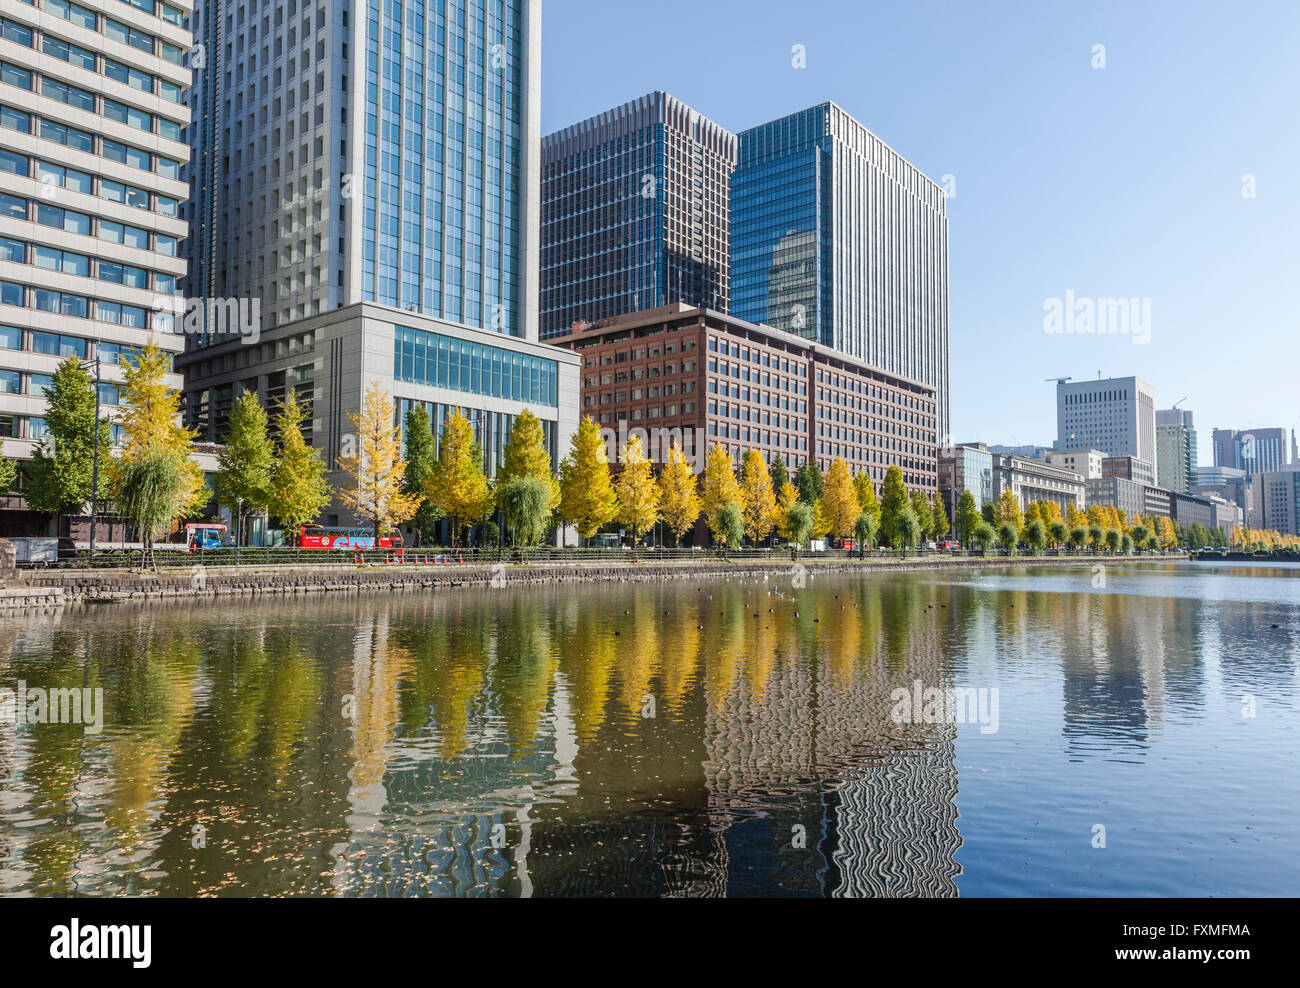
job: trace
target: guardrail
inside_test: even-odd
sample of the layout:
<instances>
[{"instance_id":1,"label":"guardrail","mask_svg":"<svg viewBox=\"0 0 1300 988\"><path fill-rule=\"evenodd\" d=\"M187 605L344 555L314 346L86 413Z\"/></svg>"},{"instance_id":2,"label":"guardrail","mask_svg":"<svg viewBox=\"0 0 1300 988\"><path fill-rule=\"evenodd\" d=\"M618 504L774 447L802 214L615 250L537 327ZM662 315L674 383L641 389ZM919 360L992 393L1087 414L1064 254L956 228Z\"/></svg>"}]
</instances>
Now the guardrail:
<instances>
[{"instance_id":1,"label":"guardrail","mask_svg":"<svg viewBox=\"0 0 1300 988\"><path fill-rule=\"evenodd\" d=\"M155 565L161 570L232 567L287 566L311 567L488 565L521 563L641 562L729 559L735 561L844 559L860 557L857 550L829 549L816 551L802 550L792 557L789 547L745 547L728 550L667 547L637 548L584 548L532 547L522 552L517 548L431 547L360 551L308 549L283 546L227 548L191 552L181 551L155 552ZM1007 558L1013 554L1003 549L959 550L877 548L866 552L864 559L962 558L971 557ZM141 552L97 551L92 558L86 551L47 565L59 568L132 569L141 567ZM1113 556L1105 551L1050 549L1038 554L1018 552L1013 555L1028 560L1045 557L1126 558L1122 553ZM1141 558L1154 553L1132 553L1127 558Z\"/></svg>"}]
</instances>

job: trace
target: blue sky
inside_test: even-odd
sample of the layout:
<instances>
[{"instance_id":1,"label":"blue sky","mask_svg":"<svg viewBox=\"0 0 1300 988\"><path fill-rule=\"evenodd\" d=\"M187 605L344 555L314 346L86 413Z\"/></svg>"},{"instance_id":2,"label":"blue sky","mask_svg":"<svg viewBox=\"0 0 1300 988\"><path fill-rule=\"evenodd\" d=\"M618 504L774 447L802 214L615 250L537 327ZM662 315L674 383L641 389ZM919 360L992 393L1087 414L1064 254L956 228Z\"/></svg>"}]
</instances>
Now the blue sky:
<instances>
[{"instance_id":1,"label":"blue sky","mask_svg":"<svg viewBox=\"0 0 1300 988\"><path fill-rule=\"evenodd\" d=\"M937 182L950 174L956 195L949 200L953 432L956 441L1051 444L1055 434L1054 385L1045 378L1138 375L1154 385L1158 408L1186 397L1200 433L1200 462L1209 463L1213 427L1298 426L1300 239L1300 5L1294 2L886 3L747 0L656 0L652 3L546 0L543 17L543 130L544 134L653 90L665 89L731 130L739 130L824 100L833 99ZM1078 297L1151 299L1150 341L1142 346L1126 335L1051 335L1044 331L1044 302L1071 291ZM807 68L791 68L791 49L805 45ZM1105 68L1092 67L1096 44L1105 45ZM1255 197L1242 196L1246 175L1253 176Z\"/></svg>"}]
</instances>

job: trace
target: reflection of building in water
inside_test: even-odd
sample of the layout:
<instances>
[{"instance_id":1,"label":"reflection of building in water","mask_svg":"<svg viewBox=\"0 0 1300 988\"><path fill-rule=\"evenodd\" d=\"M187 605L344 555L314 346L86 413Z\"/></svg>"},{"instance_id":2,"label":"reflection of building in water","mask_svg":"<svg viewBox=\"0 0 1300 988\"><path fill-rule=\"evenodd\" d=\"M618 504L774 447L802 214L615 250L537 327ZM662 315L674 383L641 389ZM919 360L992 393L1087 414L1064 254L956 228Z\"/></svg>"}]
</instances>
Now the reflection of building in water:
<instances>
[{"instance_id":1,"label":"reflection of building in water","mask_svg":"<svg viewBox=\"0 0 1300 988\"><path fill-rule=\"evenodd\" d=\"M731 684L721 684L707 706L705 768L712 816L729 822L726 837L730 860L727 894L820 894L838 896L955 896L956 852L961 844L955 806L957 786L954 725L899 725L891 717L891 689L919 681L942 689L946 682L935 619L923 615L930 589L911 586L886 589L863 584L854 606L839 610L839 598L818 600L818 622L798 629L814 662L789 656L771 664L747 663ZM795 846L796 833L805 835L805 847ZM881 623L881 607L893 616Z\"/></svg>"}]
</instances>

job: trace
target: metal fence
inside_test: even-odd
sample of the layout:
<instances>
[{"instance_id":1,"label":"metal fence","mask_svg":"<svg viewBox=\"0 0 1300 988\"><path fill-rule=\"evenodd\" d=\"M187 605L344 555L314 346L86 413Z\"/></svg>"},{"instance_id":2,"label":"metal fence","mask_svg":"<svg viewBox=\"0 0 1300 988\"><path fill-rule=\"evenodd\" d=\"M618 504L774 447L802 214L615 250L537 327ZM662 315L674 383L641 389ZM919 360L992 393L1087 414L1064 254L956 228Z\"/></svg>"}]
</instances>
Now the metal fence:
<instances>
[{"instance_id":1,"label":"metal fence","mask_svg":"<svg viewBox=\"0 0 1300 988\"><path fill-rule=\"evenodd\" d=\"M845 559L859 559L858 550L831 549L793 553L788 548L745 547L723 551L716 548L584 548L532 547L523 552L516 548L455 548L437 547L363 551L306 549L282 546L229 548L191 552L158 550L154 562L160 570L231 567L305 567L408 566L431 567L528 563L549 564L584 563L642 563L727 560L739 562ZM101 550L92 557L84 550L49 565L60 568L131 569L142 566L141 551ZM890 559L1005 558L1013 554L1003 549L975 550L897 549L879 548L867 551L865 561ZM1090 550L1050 549L1036 555L1018 551L1014 556L1026 560L1066 556L1081 558L1124 558ZM1133 553L1134 558L1152 553Z\"/></svg>"}]
</instances>

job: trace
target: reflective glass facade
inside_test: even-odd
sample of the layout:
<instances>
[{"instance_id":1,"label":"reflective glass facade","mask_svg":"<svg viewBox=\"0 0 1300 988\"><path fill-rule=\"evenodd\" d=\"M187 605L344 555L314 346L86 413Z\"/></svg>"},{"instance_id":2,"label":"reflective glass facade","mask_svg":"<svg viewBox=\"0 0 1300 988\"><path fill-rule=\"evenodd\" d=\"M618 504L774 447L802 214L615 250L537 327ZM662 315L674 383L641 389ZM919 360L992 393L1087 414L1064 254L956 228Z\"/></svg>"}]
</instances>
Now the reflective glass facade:
<instances>
[{"instance_id":1,"label":"reflective glass facade","mask_svg":"<svg viewBox=\"0 0 1300 988\"><path fill-rule=\"evenodd\" d=\"M665 92L655 92L545 137L542 143L541 295L541 338L548 339L564 333L577 321L592 322L678 301L729 311L729 242L730 178L735 166L736 137Z\"/></svg>"},{"instance_id":2,"label":"reflective glass facade","mask_svg":"<svg viewBox=\"0 0 1300 988\"><path fill-rule=\"evenodd\" d=\"M527 355L496 347L405 327L398 327L394 341L394 377L397 381L420 384L553 407L557 406L557 387L558 367L556 361Z\"/></svg>"},{"instance_id":3,"label":"reflective glass facade","mask_svg":"<svg viewBox=\"0 0 1300 988\"><path fill-rule=\"evenodd\" d=\"M833 103L825 103L738 134L738 163L732 182L731 245L732 313L742 319L766 324L817 341L880 368L935 387L938 403L938 435L948 435L948 306L947 223L943 190Z\"/></svg>"},{"instance_id":4,"label":"reflective glass facade","mask_svg":"<svg viewBox=\"0 0 1300 988\"><path fill-rule=\"evenodd\" d=\"M525 183L521 123L524 113L523 0L450 0L432 3L370 0L365 5L365 105L361 299L415 311L475 327L523 336L521 205Z\"/></svg>"}]
</instances>

